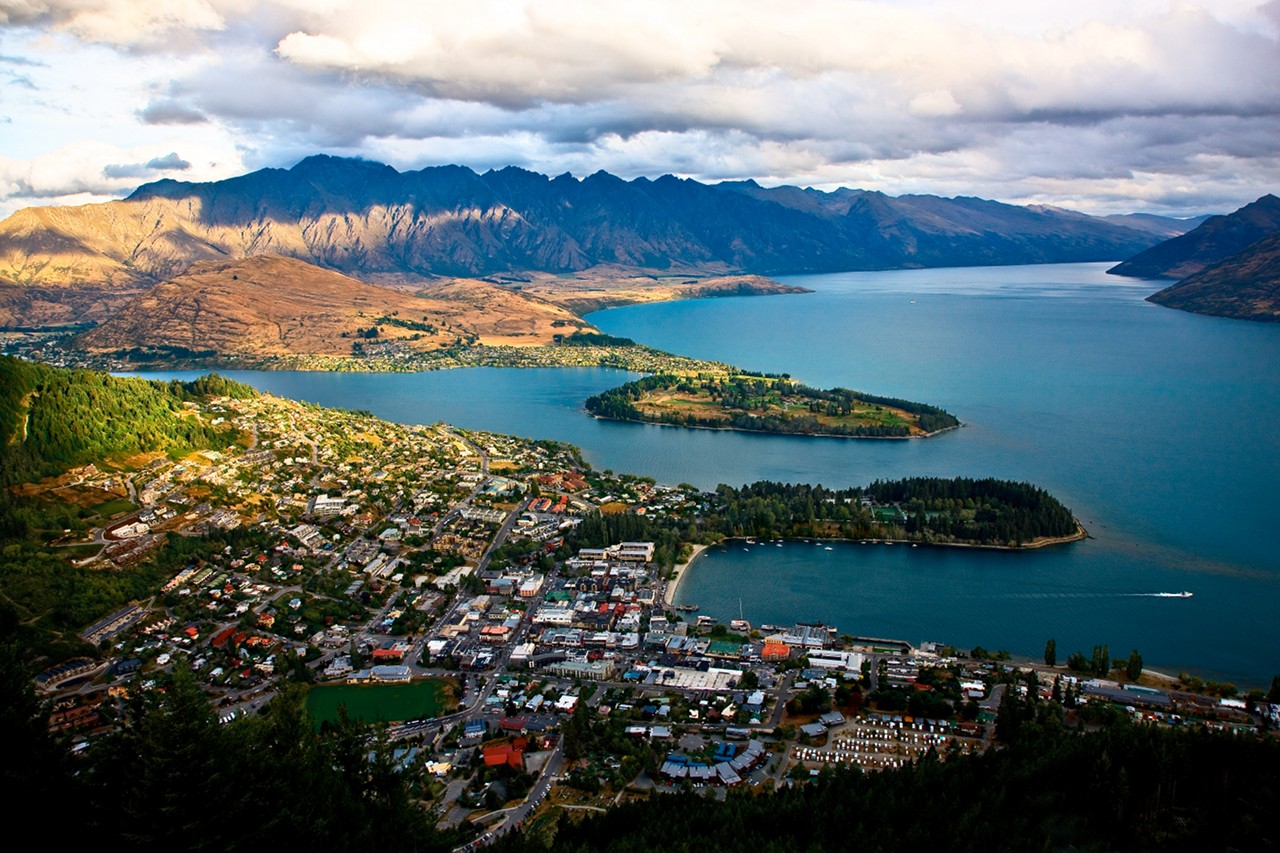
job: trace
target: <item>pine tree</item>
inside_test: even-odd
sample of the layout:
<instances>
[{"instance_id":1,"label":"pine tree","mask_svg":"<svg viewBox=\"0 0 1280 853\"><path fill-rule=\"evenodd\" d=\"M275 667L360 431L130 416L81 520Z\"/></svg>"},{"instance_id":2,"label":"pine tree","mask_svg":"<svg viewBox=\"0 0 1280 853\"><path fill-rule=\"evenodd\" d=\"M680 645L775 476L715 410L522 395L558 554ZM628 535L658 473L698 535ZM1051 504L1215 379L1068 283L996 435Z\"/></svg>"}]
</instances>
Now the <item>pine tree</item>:
<instances>
[{"instance_id":1,"label":"pine tree","mask_svg":"<svg viewBox=\"0 0 1280 853\"><path fill-rule=\"evenodd\" d=\"M1129 657L1126 666L1126 676L1131 681L1136 681L1140 678L1143 668L1143 661L1139 652L1135 647Z\"/></svg>"}]
</instances>

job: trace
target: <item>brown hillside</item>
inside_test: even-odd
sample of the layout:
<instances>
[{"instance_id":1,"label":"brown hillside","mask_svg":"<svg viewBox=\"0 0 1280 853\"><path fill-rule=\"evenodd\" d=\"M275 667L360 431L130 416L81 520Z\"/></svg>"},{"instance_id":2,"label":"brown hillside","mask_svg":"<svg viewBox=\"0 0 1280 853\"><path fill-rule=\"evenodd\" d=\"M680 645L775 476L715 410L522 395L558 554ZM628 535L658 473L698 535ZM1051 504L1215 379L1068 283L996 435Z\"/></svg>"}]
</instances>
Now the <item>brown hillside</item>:
<instances>
[{"instance_id":1,"label":"brown hillside","mask_svg":"<svg viewBox=\"0 0 1280 853\"><path fill-rule=\"evenodd\" d=\"M1280 322L1280 234L1275 234L1252 245L1235 255L1150 296L1148 300L1165 306L1196 313L1269 322Z\"/></svg>"},{"instance_id":2,"label":"brown hillside","mask_svg":"<svg viewBox=\"0 0 1280 853\"><path fill-rule=\"evenodd\" d=\"M0 223L0 281L31 286L82 286L140 288L185 272L193 261L227 259L231 254L212 244L194 223L191 203L162 199L135 202L125 201L81 206L28 208L18 211Z\"/></svg>"},{"instance_id":3,"label":"brown hillside","mask_svg":"<svg viewBox=\"0 0 1280 853\"><path fill-rule=\"evenodd\" d=\"M375 286L294 259L262 255L242 260L198 263L186 274L160 284L119 311L114 317L77 339L80 347L100 352L147 346L176 346L240 356L349 355L364 330L378 326L377 341L397 341L417 350L432 351L473 335L482 343L549 344L553 335L587 325L564 310L484 282L464 281L431 286L416 293Z\"/></svg>"}]
</instances>

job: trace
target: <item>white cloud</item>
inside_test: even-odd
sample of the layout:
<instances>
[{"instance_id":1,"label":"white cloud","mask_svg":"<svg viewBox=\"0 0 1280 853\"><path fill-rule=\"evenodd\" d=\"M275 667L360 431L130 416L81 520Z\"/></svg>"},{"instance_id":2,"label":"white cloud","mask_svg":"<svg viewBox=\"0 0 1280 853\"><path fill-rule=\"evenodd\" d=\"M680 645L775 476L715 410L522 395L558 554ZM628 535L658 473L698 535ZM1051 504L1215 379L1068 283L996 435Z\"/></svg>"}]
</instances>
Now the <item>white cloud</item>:
<instances>
[{"instance_id":1,"label":"white cloud","mask_svg":"<svg viewBox=\"0 0 1280 853\"><path fill-rule=\"evenodd\" d=\"M180 153L166 149L163 144L126 148L90 141L80 141L63 146L36 157L24 160L0 156L0 214L7 215L17 209L34 204L78 204L108 201L129 193L145 180L173 177L189 180L209 180L230 177L244 170L239 158L210 146L193 146Z\"/></svg>"},{"instance_id":2,"label":"white cloud","mask_svg":"<svg viewBox=\"0 0 1280 853\"><path fill-rule=\"evenodd\" d=\"M452 160L482 168L511 162L548 172L610 170L626 175L672 172L707 179L726 177L1039 200L1099 209L1123 203L1116 190L1134 191L1133 202L1184 212L1225 197L1245 201L1274 188L1280 149L1280 1L1235 0L1030 3L1020 0L833 0L471 0L467 4L424 0L0 0L0 55L26 63L19 75L35 88L0 105L0 152L27 163L79 140L135 149L161 130L172 140L140 159L104 159L95 167L135 163L175 150L201 170L189 144L211 137L223 164L281 165L318 150L385 158L402 168Z\"/></svg>"},{"instance_id":3,"label":"white cloud","mask_svg":"<svg viewBox=\"0 0 1280 853\"><path fill-rule=\"evenodd\" d=\"M48 26L87 41L116 45L153 45L163 39L196 31L221 29L225 24L223 17L208 0L0 0L0 23Z\"/></svg>"}]
</instances>

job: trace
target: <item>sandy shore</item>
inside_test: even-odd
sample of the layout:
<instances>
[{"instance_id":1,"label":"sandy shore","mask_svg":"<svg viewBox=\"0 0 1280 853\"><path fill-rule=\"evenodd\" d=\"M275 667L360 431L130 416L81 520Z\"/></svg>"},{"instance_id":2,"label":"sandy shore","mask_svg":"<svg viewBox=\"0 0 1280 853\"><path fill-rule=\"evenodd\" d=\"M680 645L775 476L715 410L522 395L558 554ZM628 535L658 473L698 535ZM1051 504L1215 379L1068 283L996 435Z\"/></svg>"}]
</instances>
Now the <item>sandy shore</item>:
<instances>
[{"instance_id":1,"label":"sandy shore","mask_svg":"<svg viewBox=\"0 0 1280 853\"><path fill-rule=\"evenodd\" d=\"M695 545L688 561L674 566L672 577L667 582L664 594L664 604L668 607L672 607L681 581L686 570L708 546L704 545Z\"/></svg>"}]
</instances>

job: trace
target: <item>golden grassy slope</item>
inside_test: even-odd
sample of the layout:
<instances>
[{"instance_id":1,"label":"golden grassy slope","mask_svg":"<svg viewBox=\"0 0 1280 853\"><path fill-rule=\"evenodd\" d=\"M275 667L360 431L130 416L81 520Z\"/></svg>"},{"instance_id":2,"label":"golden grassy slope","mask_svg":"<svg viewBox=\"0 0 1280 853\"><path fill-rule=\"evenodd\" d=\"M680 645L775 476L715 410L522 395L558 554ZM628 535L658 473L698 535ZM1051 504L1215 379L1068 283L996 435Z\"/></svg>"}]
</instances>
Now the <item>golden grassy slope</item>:
<instances>
[{"instance_id":1,"label":"golden grassy slope","mask_svg":"<svg viewBox=\"0 0 1280 853\"><path fill-rule=\"evenodd\" d=\"M428 351L447 347L460 338L477 337L481 343L550 344L553 335L587 325L563 309L484 282L464 280L426 286L415 292L372 285L290 258L262 255L242 260L198 263L180 277L160 284L120 310L114 317L77 339L81 347L100 352L143 346L178 346L227 354L258 356L309 355L349 355L362 330L378 326L378 341L399 341L416 350ZM435 331L401 326L397 322L430 325Z\"/></svg>"}]
</instances>

